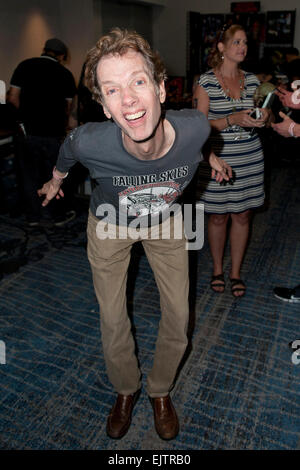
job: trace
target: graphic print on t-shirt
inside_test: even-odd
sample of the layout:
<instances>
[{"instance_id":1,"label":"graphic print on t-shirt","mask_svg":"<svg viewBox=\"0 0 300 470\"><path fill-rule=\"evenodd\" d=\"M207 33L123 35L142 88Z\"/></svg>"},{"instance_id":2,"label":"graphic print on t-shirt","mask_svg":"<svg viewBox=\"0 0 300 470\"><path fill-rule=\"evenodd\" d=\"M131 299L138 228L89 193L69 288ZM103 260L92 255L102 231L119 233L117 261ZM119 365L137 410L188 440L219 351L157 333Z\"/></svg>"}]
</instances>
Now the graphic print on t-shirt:
<instances>
[{"instance_id":1,"label":"graphic print on t-shirt","mask_svg":"<svg viewBox=\"0 0 300 470\"><path fill-rule=\"evenodd\" d=\"M154 174L130 176L119 176L113 177L113 182L114 186L121 186L128 185L128 188L118 193L119 197L119 207L131 217L137 217L160 213L169 208L181 194L184 186L174 181L180 178L185 178L188 174L188 166L184 166L161 172L159 175Z\"/></svg>"},{"instance_id":2,"label":"graphic print on t-shirt","mask_svg":"<svg viewBox=\"0 0 300 470\"><path fill-rule=\"evenodd\" d=\"M162 212L169 207L170 207L180 194L181 193L179 184L174 182L170 182L162 185L161 183L154 183L146 185L131 187L119 194L120 208L125 209L127 212L128 216L137 217L146 215L155 214Z\"/></svg>"}]
</instances>

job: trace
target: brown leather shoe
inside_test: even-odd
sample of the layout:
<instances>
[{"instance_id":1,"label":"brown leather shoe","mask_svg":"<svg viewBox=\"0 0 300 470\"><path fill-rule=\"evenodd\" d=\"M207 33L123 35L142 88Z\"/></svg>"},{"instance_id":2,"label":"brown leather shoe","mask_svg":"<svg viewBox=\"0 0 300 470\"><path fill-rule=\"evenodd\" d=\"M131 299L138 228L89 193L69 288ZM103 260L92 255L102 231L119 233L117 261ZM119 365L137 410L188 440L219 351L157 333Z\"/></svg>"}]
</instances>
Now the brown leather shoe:
<instances>
[{"instance_id":1,"label":"brown leather shoe","mask_svg":"<svg viewBox=\"0 0 300 470\"><path fill-rule=\"evenodd\" d=\"M130 426L131 422L131 417L134 406L140 394L140 390L139 390L133 394L127 396L119 394L118 395L115 403L111 410L107 420L107 425L106 429L108 436L115 439L119 439L123 437L127 432Z\"/></svg>"},{"instance_id":2,"label":"brown leather shoe","mask_svg":"<svg viewBox=\"0 0 300 470\"><path fill-rule=\"evenodd\" d=\"M155 427L157 432L161 439L168 440L172 439L176 437L179 431L179 423L175 408L172 403L170 396L162 397L150 398L154 413L154 417Z\"/></svg>"}]
</instances>

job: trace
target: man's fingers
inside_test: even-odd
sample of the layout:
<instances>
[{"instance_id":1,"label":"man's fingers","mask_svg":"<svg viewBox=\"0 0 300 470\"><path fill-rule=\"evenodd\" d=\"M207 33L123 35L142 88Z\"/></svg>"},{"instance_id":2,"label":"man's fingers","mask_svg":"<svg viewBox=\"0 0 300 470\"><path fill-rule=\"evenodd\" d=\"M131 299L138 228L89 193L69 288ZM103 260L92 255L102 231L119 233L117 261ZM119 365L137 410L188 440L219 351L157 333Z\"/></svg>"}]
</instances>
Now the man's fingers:
<instances>
[{"instance_id":1,"label":"man's fingers","mask_svg":"<svg viewBox=\"0 0 300 470\"><path fill-rule=\"evenodd\" d=\"M230 179L231 177L232 179L232 169L225 161L226 165L227 173Z\"/></svg>"},{"instance_id":2,"label":"man's fingers","mask_svg":"<svg viewBox=\"0 0 300 470\"><path fill-rule=\"evenodd\" d=\"M42 203L43 208L44 207L47 206L50 201L51 200L47 198L47 195Z\"/></svg>"},{"instance_id":3,"label":"man's fingers","mask_svg":"<svg viewBox=\"0 0 300 470\"><path fill-rule=\"evenodd\" d=\"M279 112L279 116L283 118L284 119L288 118L288 116L284 113L281 111Z\"/></svg>"},{"instance_id":4,"label":"man's fingers","mask_svg":"<svg viewBox=\"0 0 300 470\"><path fill-rule=\"evenodd\" d=\"M59 198L64 197L64 193L61 188L58 193L57 193L55 197L57 198L55 199L61 199Z\"/></svg>"},{"instance_id":5,"label":"man's fingers","mask_svg":"<svg viewBox=\"0 0 300 470\"><path fill-rule=\"evenodd\" d=\"M232 175L230 177L229 172L226 167L222 167L217 173L216 178L217 181L220 181L224 179L228 181Z\"/></svg>"}]
</instances>

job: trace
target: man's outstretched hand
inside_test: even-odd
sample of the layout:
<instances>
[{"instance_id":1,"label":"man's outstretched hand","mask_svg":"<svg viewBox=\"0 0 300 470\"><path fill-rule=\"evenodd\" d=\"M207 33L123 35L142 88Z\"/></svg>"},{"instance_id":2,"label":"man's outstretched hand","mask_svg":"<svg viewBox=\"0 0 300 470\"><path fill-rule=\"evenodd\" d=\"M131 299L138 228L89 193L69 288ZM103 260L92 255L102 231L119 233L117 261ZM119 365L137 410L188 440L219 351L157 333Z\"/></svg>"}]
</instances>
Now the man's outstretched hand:
<instances>
[{"instance_id":1,"label":"man's outstretched hand","mask_svg":"<svg viewBox=\"0 0 300 470\"><path fill-rule=\"evenodd\" d=\"M61 187L62 182L59 181L53 178L51 180L44 184L42 188L37 191L39 196L39 197L44 196L46 197L44 199L41 205L45 207L53 198L59 199L64 196L64 192L63 191L60 187Z\"/></svg>"},{"instance_id":2,"label":"man's outstretched hand","mask_svg":"<svg viewBox=\"0 0 300 470\"><path fill-rule=\"evenodd\" d=\"M216 178L216 182L220 182L224 180L229 181L232 176L232 168L222 159L218 157L212 152L209 156L209 163L212 169L212 178Z\"/></svg>"}]
</instances>

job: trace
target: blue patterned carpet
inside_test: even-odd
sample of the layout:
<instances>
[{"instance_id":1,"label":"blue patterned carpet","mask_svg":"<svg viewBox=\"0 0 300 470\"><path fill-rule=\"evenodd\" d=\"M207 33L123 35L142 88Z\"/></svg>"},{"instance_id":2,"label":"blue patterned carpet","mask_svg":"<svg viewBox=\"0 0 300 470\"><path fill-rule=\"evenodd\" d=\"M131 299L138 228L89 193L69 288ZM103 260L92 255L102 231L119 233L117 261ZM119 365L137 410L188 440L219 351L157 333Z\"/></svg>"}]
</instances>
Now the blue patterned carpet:
<instances>
[{"instance_id":1,"label":"blue patterned carpet","mask_svg":"<svg viewBox=\"0 0 300 470\"><path fill-rule=\"evenodd\" d=\"M84 216L73 225L73 236L63 243L55 243L42 233L30 237L33 248L38 247L42 255L34 257L16 272L4 276L0 284L0 340L6 343L6 364L0 364L0 449L99 450L133 450L276 449L300 449L300 365L294 365L291 360L292 352L287 343L300 337L300 306L286 304L276 299L271 291L275 285L292 286L300 282L300 231L299 172L286 168L273 170L268 187L268 208L255 215L251 239L243 268L243 277L247 285L247 296L240 300L234 301L227 284L225 295L215 295L209 287L212 265L207 243L192 262L191 311L190 332L192 336L191 346L172 393L181 423L181 432L174 441L166 442L159 439L154 430L152 411L144 389L134 411L132 426L126 436L119 441L110 440L105 434L106 418L115 398L106 376L99 331L98 306L94 295L85 246ZM146 257L137 250L133 259L134 282L129 285L129 307L133 314L143 379L151 367L160 313L158 293ZM7 224L3 216L0 241L21 237L23 231ZM225 259L225 273L229 271L229 253L227 249Z\"/></svg>"}]
</instances>

